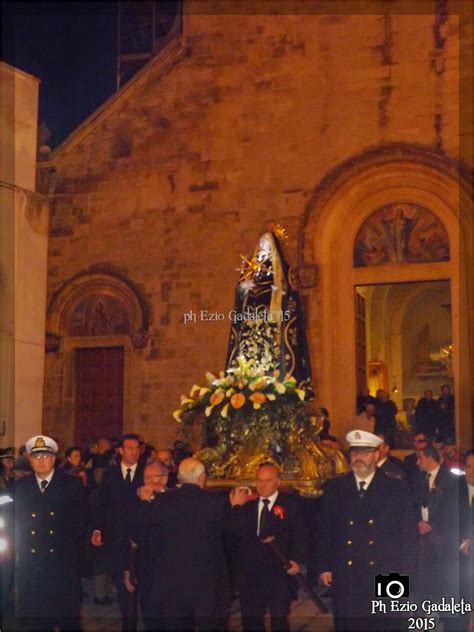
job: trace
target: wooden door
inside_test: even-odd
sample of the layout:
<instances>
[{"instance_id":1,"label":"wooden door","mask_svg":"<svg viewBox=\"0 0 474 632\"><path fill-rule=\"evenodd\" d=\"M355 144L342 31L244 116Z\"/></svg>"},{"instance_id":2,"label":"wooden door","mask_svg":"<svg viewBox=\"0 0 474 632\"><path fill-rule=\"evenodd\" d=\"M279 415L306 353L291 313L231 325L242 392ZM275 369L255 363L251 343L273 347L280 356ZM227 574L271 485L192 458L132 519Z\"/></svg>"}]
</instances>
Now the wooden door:
<instances>
[{"instance_id":1,"label":"wooden door","mask_svg":"<svg viewBox=\"0 0 474 632\"><path fill-rule=\"evenodd\" d=\"M358 393L367 386L367 372L366 368L367 364L366 355L366 333L365 310L365 298L357 292L355 293L356 303L356 320L355 324L356 332L356 376Z\"/></svg>"},{"instance_id":2,"label":"wooden door","mask_svg":"<svg viewBox=\"0 0 474 632\"><path fill-rule=\"evenodd\" d=\"M124 347L105 347L103 348L88 348L76 350L76 417L75 440L79 446L84 447L92 441L102 437L121 436L123 428L123 392L124 370Z\"/></svg>"}]
</instances>

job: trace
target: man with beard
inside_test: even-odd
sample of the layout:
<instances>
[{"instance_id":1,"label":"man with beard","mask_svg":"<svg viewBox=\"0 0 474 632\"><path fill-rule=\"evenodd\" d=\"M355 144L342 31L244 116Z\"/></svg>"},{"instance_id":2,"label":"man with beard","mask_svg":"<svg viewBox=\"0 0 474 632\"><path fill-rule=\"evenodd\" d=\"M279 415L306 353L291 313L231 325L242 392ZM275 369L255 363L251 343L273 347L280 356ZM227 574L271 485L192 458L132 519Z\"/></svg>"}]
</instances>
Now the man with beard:
<instances>
[{"instance_id":1,"label":"man with beard","mask_svg":"<svg viewBox=\"0 0 474 632\"><path fill-rule=\"evenodd\" d=\"M379 574L399 573L403 575L412 574L416 548L416 519L413 502L407 485L402 481L389 476L377 467L382 439L371 433L361 430L354 430L345 437L350 446L351 473L328 481L322 498L318 531L315 535L316 545L316 558L315 565L322 583L332 588L333 610L336 631L396 629L400 621L380 615L371 615L371 601L375 598L374 591L375 576ZM394 546L398 542L402 542L403 546Z\"/></svg>"}]
</instances>

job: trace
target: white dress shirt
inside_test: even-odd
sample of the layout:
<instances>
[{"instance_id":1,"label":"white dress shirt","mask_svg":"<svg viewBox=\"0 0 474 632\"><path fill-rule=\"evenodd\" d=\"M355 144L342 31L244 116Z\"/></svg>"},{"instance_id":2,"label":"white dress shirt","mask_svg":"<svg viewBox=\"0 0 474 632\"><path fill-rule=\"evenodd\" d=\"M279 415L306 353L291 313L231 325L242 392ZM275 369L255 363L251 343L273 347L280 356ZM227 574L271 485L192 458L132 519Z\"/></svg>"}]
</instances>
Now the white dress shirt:
<instances>
[{"instance_id":1,"label":"white dress shirt","mask_svg":"<svg viewBox=\"0 0 474 632\"><path fill-rule=\"evenodd\" d=\"M43 491L43 490L41 486L41 482L44 480L47 481L48 485L49 485L54 475L54 468L47 477L43 478L39 478L37 474L35 474L38 485L39 488L42 493Z\"/></svg>"},{"instance_id":2,"label":"white dress shirt","mask_svg":"<svg viewBox=\"0 0 474 632\"><path fill-rule=\"evenodd\" d=\"M357 486L357 490L360 491L360 482L364 481L365 485L363 488L365 493L366 492L371 483L373 478L375 474L375 469L374 472L364 479L360 478L354 471L354 475L356 480Z\"/></svg>"},{"instance_id":3,"label":"white dress shirt","mask_svg":"<svg viewBox=\"0 0 474 632\"><path fill-rule=\"evenodd\" d=\"M133 481L136 471L138 464L139 463L135 463L134 465L125 466L122 461L121 465L121 469L124 480L125 479L127 475L127 470L129 469L131 470L130 475L132 481Z\"/></svg>"},{"instance_id":4,"label":"white dress shirt","mask_svg":"<svg viewBox=\"0 0 474 632\"><path fill-rule=\"evenodd\" d=\"M257 533L258 536L259 532L261 513L264 507L263 498L264 497L259 497L258 510ZM268 505L268 510L271 512L272 509L277 497L279 492L278 493L278 489L275 493L268 497L269 502Z\"/></svg>"},{"instance_id":5,"label":"white dress shirt","mask_svg":"<svg viewBox=\"0 0 474 632\"><path fill-rule=\"evenodd\" d=\"M469 500L469 505L472 506L474 505L474 485L470 485L469 483L467 484L468 488Z\"/></svg>"},{"instance_id":6,"label":"white dress shirt","mask_svg":"<svg viewBox=\"0 0 474 632\"><path fill-rule=\"evenodd\" d=\"M438 474L440 468L440 464L435 469L431 471L426 473L428 475L429 473L429 489L430 491L434 488L435 480ZM422 506L421 511L422 516L422 520L426 522L429 522L429 511L427 506Z\"/></svg>"}]
</instances>

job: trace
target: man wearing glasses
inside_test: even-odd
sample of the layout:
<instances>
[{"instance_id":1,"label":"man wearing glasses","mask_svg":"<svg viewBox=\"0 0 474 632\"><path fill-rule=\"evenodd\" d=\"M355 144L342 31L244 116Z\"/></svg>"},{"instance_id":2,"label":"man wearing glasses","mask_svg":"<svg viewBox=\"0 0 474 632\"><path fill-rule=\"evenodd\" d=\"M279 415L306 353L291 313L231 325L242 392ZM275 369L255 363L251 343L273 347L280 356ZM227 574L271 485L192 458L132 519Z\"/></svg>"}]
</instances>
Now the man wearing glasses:
<instances>
[{"instance_id":1,"label":"man wearing glasses","mask_svg":"<svg viewBox=\"0 0 474 632\"><path fill-rule=\"evenodd\" d=\"M17 599L16 610L24 629L39 630L53 630L56 625L60 629L80 629L80 598L81 594L79 556L81 537L83 533L85 512L83 487L80 481L54 468L58 447L57 443L49 437L40 434L26 442L26 449L34 474L17 481L15 502L16 572Z\"/></svg>"},{"instance_id":2,"label":"man wearing glasses","mask_svg":"<svg viewBox=\"0 0 474 632\"><path fill-rule=\"evenodd\" d=\"M318 529L314 533L316 552L315 565L318 570L320 581L331 588L335 630L364 630L399 629L399 621L371 613L371 601L377 598L374 591L376 575L396 573L403 575L412 575L416 546L416 518L408 487L404 482L388 475L377 467L382 439L371 433L361 430L354 430L345 437L349 444L351 472L328 481L322 498Z\"/></svg>"}]
</instances>

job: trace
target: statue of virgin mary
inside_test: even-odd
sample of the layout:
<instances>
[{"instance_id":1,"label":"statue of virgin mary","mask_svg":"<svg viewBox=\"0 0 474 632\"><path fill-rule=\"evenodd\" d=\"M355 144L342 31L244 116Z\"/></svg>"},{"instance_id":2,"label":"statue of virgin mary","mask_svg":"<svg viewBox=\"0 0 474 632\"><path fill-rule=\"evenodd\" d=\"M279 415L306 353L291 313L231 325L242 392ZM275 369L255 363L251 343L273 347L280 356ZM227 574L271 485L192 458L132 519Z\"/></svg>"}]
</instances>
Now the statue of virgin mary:
<instances>
[{"instance_id":1,"label":"statue of virgin mary","mask_svg":"<svg viewBox=\"0 0 474 632\"><path fill-rule=\"evenodd\" d=\"M237 357L242 356L247 360L253 359L256 367L268 374L278 370L281 376L292 375L296 380L299 388L311 389L311 372L300 295L291 278L289 265L285 257L280 241L285 235L284 229L272 224L270 230L262 234L259 239L251 259L244 259L240 277L236 290L234 309L230 313L232 323L231 327L226 364L228 368L237 366Z\"/></svg>"}]
</instances>

